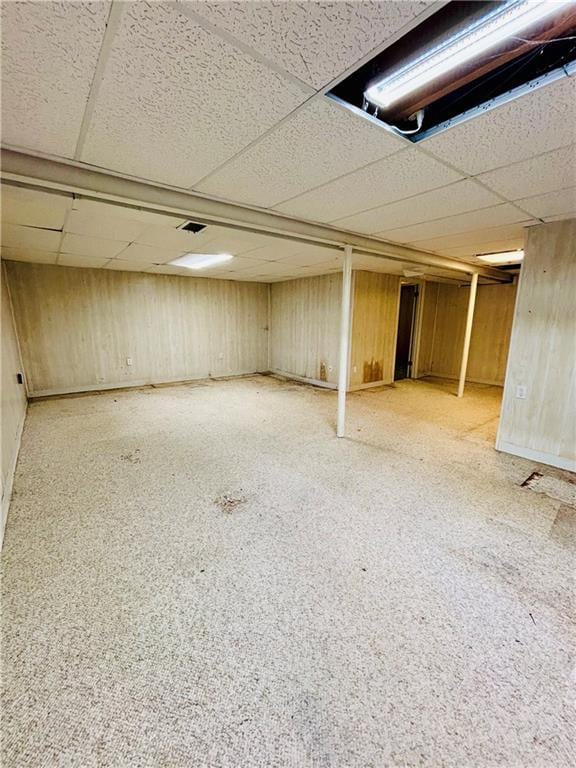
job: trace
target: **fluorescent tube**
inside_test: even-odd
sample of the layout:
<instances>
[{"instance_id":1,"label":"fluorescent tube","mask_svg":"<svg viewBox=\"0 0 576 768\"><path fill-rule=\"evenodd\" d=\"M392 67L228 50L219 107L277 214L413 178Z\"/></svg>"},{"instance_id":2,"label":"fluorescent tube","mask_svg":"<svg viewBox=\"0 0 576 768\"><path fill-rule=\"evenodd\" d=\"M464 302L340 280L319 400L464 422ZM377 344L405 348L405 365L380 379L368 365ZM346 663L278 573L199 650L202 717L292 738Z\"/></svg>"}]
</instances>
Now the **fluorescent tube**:
<instances>
[{"instance_id":1,"label":"fluorescent tube","mask_svg":"<svg viewBox=\"0 0 576 768\"><path fill-rule=\"evenodd\" d=\"M559 11L575 0L511 0L498 5L498 9L440 45L421 56L413 62L385 77L368 88L364 95L369 102L385 109L403 97L499 44L530 26Z\"/></svg>"}]
</instances>

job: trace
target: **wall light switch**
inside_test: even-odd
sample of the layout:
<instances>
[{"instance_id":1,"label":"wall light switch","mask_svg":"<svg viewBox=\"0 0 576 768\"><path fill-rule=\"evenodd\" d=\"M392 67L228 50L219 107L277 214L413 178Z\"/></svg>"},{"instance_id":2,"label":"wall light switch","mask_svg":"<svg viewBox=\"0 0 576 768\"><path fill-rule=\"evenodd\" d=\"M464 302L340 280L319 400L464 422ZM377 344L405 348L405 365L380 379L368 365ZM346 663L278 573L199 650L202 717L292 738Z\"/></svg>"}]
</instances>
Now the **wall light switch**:
<instances>
[{"instance_id":1,"label":"wall light switch","mask_svg":"<svg viewBox=\"0 0 576 768\"><path fill-rule=\"evenodd\" d=\"M517 385L516 388L516 398L521 399L526 399L527 395L527 386L525 385Z\"/></svg>"},{"instance_id":2,"label":"wall light switch","mask_svg":"<svg viewBox=\"0 0 576 768\"><path fill-rule=\"evenodd\" d=\"M127 357L126 360L126 365L128 366L132 366L133 364L133 359L131 357Z\"/></svg>"}]
</instances>

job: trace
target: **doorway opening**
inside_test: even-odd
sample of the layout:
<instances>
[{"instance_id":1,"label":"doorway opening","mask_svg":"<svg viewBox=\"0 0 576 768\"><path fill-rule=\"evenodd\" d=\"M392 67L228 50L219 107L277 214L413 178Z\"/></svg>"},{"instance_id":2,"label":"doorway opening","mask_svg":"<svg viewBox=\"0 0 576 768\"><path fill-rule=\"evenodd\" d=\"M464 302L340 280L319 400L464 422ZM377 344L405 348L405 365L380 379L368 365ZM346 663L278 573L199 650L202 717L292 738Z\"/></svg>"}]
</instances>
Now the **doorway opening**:
<instances>
[{"instance_id":1,"label":"doorway opening","mask_svg":"<svg viewBox=\"0 0 576 768\"><path fill-rule=\"evenodd\" d=\"M413 377L413 363L415 340L415 331L419 286L414 284L401 285L395 361L394 376L394 381Z\"/></svg>"}]
</instances>

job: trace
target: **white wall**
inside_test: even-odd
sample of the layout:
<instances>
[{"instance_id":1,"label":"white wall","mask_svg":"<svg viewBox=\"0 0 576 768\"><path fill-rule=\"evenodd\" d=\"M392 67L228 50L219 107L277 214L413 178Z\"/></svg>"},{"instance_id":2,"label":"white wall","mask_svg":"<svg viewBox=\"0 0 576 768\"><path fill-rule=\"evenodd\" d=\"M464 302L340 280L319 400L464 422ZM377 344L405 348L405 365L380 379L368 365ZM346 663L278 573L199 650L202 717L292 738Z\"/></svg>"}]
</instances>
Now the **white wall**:
<instances>
[{"instance_id":1,"label":"white wall","mask_svg":"<svg viewBox=\"0 0 576 768\"><path fill-rule=\"evenodd\" d=\"M497 446L500 450L570 470L576 471L576 219L534 226L527 230L524 262L520 278ZM517 398L517 387L526 387L526 398Z\"/></svg>"},{"instance_id":2,"label":"white wall","mask_svg":"<svg viewBox=\"0 0 576 768\"><path fill-rule=\"evenodd\" d=\"M14 325L3 263L0 267L1 299L1 415L1 502L0 547L2 540L9 507L14 475L27 408L27 399L24 385L17 382L17 374L23 372Z\"/></svg>"},{"instance_id":3,"label":"white wall","mask_svg":"<svg viewBox=\"0 0 576 768\"><path fill-rule=\"evenodd\" d=\"M30 396L251 373L268 370L268 285L256 283L55 266L7 261L7 271Z\"/></svg>"}]
</instances>

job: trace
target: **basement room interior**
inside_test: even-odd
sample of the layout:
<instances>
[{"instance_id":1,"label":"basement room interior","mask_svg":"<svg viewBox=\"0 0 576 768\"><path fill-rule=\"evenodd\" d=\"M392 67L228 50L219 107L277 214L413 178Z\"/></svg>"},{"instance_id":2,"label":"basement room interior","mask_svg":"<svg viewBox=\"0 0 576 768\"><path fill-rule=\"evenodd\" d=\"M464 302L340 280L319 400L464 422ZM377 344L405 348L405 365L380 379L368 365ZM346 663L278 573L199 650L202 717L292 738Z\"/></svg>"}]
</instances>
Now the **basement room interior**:
<instances>
[{"instance_id":1,"label":"basement room interior","mask_svg":"<svg viewBox=\"0 0 576 768\"><path fill-rule=\"evenodd\" d=\"M5 0L1 5L1 507L2 765L86 768L268 767L339 768L568 768L573 765L576 509L576 8L574 0L181 0Z\"/></svg>"}]
</instances>

